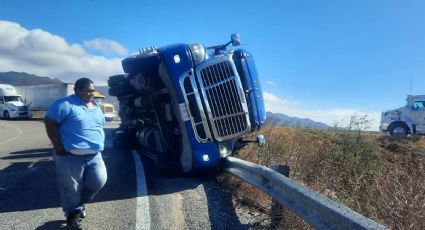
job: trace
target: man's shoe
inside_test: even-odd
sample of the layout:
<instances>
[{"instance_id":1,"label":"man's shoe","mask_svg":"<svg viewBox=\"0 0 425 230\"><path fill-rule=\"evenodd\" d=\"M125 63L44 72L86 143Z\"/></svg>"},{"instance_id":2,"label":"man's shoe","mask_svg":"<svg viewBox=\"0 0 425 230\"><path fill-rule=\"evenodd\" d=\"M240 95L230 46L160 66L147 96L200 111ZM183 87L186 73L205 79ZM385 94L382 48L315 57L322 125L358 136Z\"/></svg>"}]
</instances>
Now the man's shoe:
<instances>
[{"instance_id":1,"label":"man's shoe","mask_svg":"<svg viewBox=\"0 0 425 230\"><path fill-rule=\"evenodd\" d=\"M81 218L85 218L86 216L86 210L84 205L83 204L81 211Z\"/></svg>"},{"instance_id":2,"label":"man's shoe","mask_svg":"<svg viewBox=\"0 0 425 230\"><path fill-rule=\"evenodd\" d=\"M67 228L69 229L82 230L81 221L81 211L79 210L73 210L67 217Z\"/></svg>"}]
</instances>

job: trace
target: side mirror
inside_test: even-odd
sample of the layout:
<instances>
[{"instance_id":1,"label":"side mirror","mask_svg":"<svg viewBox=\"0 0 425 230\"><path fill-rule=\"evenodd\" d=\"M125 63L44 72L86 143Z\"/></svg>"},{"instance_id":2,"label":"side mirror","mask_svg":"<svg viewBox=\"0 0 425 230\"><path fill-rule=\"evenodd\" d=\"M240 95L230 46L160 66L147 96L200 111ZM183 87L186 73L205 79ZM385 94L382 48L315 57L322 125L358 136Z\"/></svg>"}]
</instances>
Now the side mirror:
<instances>
[{"instance_id":1,"label":"side mirror","mask_svg":"<svg viewBox=\"0 0 425 230\"><path fill-rule=\"evenodd\" d=\"M262 146L266 143L264 135L258 135L256 139L256 143L257 142L259 146Z\"/></svg>"},{"instance_id":2,"label":"side mirror","mask_svg":"<svg viewBox=\"0 0 425 230\"><path fill-rule=\"evenodd\" d=\"M233 46L239 46L240 44L240 37L238 33L235 33L231 35L231 42Z\"/></svg>"}]
</instances>

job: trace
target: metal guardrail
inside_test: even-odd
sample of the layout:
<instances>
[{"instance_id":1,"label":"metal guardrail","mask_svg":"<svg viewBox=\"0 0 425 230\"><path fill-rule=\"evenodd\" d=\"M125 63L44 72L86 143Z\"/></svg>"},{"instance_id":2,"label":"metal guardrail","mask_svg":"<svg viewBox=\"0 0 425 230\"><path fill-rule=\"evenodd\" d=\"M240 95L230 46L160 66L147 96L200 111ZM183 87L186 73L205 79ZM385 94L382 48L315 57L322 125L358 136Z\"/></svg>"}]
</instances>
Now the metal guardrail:
<instances>
[{"instance_id":1,"label":"metal guardrail","mask_svg":"<svg viewBox=\"0 0 425 230\"><path fill-rule=\"evenodd\" d=\"M372 220L367 218L343 205L331 200L320 194L296 182L269 168L232 157L228 157L223 161L224 170L237 177L266 192L290 210L302 218L311 225L317 229L387 229L386 227L377 223Z\"/></svg>"}]
</instances>

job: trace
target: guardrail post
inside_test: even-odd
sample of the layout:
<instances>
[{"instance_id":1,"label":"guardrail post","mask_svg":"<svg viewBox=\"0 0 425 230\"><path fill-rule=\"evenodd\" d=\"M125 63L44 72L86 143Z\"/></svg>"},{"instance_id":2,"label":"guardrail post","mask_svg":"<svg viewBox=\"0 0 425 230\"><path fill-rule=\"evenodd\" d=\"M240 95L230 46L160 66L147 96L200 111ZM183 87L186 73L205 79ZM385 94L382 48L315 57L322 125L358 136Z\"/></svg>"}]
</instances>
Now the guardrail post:
<instances>
[{"instance_id":1,"label":"guardrail post","mask_svg":"<svg viewBox=\"0 0 425 230\"><path fill-rule=\"evenodd\" d=\"M273 229L280 229L279 226L281 226L283 223L286 210L282 204L276 200L272 198L271 215L271 225ZM290 166L286 165L272 165L270 168L279 173L287 177L289 177Z\"/></svg>"}]
</instances>

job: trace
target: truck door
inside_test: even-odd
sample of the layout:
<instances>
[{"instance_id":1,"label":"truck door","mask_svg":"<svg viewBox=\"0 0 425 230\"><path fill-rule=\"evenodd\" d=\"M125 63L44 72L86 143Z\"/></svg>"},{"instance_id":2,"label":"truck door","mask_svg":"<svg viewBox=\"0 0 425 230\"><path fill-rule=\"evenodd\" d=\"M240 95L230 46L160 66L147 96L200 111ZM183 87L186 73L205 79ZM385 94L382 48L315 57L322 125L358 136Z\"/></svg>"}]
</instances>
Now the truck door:
<instances>
[{"instance_id":1,"label":"truck door","mask_svg":"<svg viewBox=\"0 0 425 230\"><path fill-rule=\"evenodd\" d=\"M412 120L413 122L416 126L416 133L420 133L425 134L425 101L417 101L415 100L412 107Z\"/></svg>"}]
</instances>

